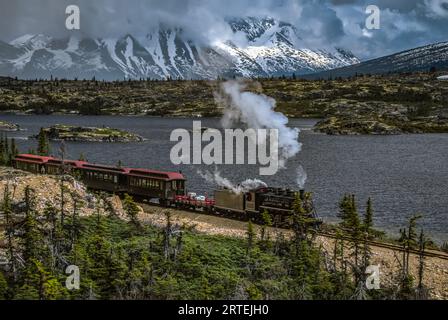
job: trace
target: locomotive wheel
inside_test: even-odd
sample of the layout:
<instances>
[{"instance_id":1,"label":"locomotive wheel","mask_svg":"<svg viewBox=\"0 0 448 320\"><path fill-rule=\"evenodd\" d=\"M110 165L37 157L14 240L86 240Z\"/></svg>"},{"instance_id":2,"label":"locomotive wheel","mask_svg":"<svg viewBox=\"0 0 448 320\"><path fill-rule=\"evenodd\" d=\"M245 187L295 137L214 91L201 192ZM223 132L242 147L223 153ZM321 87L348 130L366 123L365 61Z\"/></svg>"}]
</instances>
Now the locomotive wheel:
<instances>
[{"instance_id":1,"label":"locomotive wheel","mask_svg":"<svg viewBox=\"0 0 448 320\"><path fill-rule=\"evenodd\" d=\"M160 206L165 207L169 206L166 204L168 203L167 200L163 199L160 199L159 202Z\"/></svg>"}]
</instances>

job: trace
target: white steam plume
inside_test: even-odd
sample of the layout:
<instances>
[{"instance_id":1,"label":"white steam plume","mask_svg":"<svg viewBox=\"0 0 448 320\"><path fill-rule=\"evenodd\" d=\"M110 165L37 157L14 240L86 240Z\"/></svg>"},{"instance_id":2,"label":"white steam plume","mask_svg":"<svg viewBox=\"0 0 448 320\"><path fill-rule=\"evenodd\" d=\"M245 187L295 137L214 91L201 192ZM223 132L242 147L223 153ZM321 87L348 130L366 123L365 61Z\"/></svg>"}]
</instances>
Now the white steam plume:
<instances>
[{"instance_id":1,"label":"white steam plume","mask_svg":"<svg viewBox=\"0 0 448 320\"><path fill-rule=\"evenodd\" d=\"M246 85L240 81L227 81L222 84L220 93L215 93L215 98L216 102L224 107L224 115L222 119L222 124L224 128L230 128L236 124L243 124L246 128L259 129L277 129L279 137L279 162L280 168L285 168L287 160L293 157L299 153L301 149L301 143L298 142L299 133L299 129L287 127L288 119L284 114L275 111L276 105L276 101L272 98L262 94L258 94L246 91Z\"/></svg>"},{"instance_id":2,"label":"white steam plume","mask_svg":"<svg viewBox=\"0 0 448 320\"><path fill-rule=\"evenodd\" d=\"M230 190L236 194L244 193L249 191L255 189L262 187L267 187L266 183L258 179L248 179L244 181L237 185L236 185L226 178L221 176L220 172L217 170L215 170L214 173L207 171L206 172L198 171L198 174L203 178L210 183L212 183Z\"/></svg>"},{"instance_id":3,"label":"white steam plume","mask_svg":"<svg viewBox=\"0 0 448 320\"><path fill-rule=\"evenodd\" d=\"M300 164L299 167L297 169L297 183L300 189L304 189L307 178L307 174L303 167Z\"/></svg>"}]
</instances>

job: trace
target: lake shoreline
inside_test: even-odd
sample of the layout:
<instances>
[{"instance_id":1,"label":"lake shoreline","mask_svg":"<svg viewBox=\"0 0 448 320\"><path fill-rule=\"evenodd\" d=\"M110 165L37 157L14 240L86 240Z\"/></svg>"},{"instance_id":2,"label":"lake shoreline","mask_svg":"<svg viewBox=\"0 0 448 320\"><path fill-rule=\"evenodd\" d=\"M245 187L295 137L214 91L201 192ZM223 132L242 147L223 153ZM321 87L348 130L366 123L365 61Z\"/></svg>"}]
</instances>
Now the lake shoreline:
<instances>
[{"instance_id":1,"label":"lake shoreline","mask_svg":"<svg viewBox=\"0 0 448 320\"><path fill-rule=\"evenodd\" d=\"M294 158L289 161L286 169L280 171L274 176L259 176L258 166L232 166L220 165L216 169L225 177L234 183L250 179L258 178L273 186L282 186L297 190L296 169L300 165L306 170L308 177L305 188L314 193L316 207L320 216L326 219L335 219L338 211L338 202L345 193L356 194L360 205L359 210L363 214L365 203L370 196L373 200L378 228L396 233L411 216L417 213L425 214L421 224L425 231L430 232L438 242L448 241L448 213L446 209L448 205L448 169L445 156L448 152L448 134L411 134L392 136L363 135L359 136L333 136L311 131L316 121L307 119L290 119L290 125L300 129L299 141L302 145L302 151ZM182 171L188 178L189 190L202 195L215 189L215 185L198 176L198 170L202 172L213 172L216 168L203 165L173 165L170 160L170 151L176 143L170 141L171 132L176 129L192 129L192 122L198 118L165 118L125 116L76 116L72 115L28 116L19 116L9 115L1 118L29 129L25 132L8 132L8 138L15 138L17 146L22 153L37 147L37 141L22 139L39 133L40 128L62 123L77 125L99 127L106 126L136 133L149 140L139 143L109 143L65 142L67 158L78 159L82 153L89 162L114 165L121 161L125 166L147 168L163 171ZM203 127L216 128L221 127L220 118L201 118ZM58 156L59 142L51 142L51 154Z\"/></svg>"},{"instance_id":2,"label":"lake shoreline","mask_svg":"<svg viewBox=\"0 0 448 320\"><path fill-rule=\"evenodd\" d=\"M433 134L448 134L448 131L436 131L413 130L403 131L396 127L391 129L390 126L369 120L364 120L360 122L359 130L351 130L341 126L333 124L332 117L328 118L300 117L288 117L289 120L311 120L316 122L311 130L315 133L338 136L363 136L367 135L376 136L403 135L418 134L416 135ZM117 114L95 115L86 115L71 113L34 114L15 112L0 112L0 116L46 117L61 116L91 118L96 117L137 118L160 119L182 119L180 120L192 119L192 121L211 120L219 120L223 117L194 117L181 115L177 116L170 115L166 116L157 116L142 114ZM365 127L363 122L368 124L372 123L374 127L380 128L377 130ZM21 132L27 128L20 128ZM1 131L9 132L9 130L0 130ZM331 126L327 124L331 122Z\"/></svg>"}]
</instances>

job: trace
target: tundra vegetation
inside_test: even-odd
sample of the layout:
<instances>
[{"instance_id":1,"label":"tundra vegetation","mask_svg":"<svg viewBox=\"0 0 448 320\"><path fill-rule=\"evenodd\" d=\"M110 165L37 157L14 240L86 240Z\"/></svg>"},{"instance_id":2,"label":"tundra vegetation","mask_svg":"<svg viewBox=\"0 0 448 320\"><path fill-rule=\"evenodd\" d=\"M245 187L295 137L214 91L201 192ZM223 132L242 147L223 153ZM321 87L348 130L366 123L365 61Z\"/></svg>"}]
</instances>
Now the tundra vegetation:
<instances>
[{"instance_id":1,"label":"tundra vegetation","mask_svg":"<svg viewBox=\"0 0 448 320\"><path fill-rule=\"evenodd\" d=\"M43 209L36 206L36 191L28 186L20 197L15 194L13 183L6 183L0 205L0 299L25 299L40 300L63 299L427 299L431 293L424 280L425 251L429 243L423 232L416 229L419 216L413 217L406 228L402 229L398 241L403 249L400 258L400 268L392 280L383 284L380 290L367 290L366 281L368 276L365 272L371 261L372 251L368 242L381 234L373 228L374 214L372 202L369 200L364 213L359 212L355 195L345 195L340 202L340 224L333 228L338 236L331 251L325 250L316 240L315 222L310 216L309 208L299 196L295 200L293 213L290 218L293 237L284 237L283 233L271 234L269 230L273 220L267 211L263 213L263 223L259 235L252 223L248 221L246 239L205 235L185 226L173 223L170 211L166 211L166 224L161 227L139 221L138 206L130 196L124 196L123 207L126 217L119 216L103 194L96 194L95 213L88 216L82 215L84 203L68 191L65 185L65 178L61 174L59 203L49 203ZM48 97L54 93L67 99L66 110L76 105L70 99L75 96L82 101L88 95L96 101L93 105L95 111L112 110L97 101L107 101L109 92L135 91L152 92L157 99L162 91L174 89L169 101L189 86L191 100L209 101L211 108L191 107L198 112L216 110L213 101L213 83L208 87L205 82L170 81L163 83L164 90L157 90L162 83L154 81L136 81L109 83L94 81L23 81L8 79L0 88L8 98L1 94L3 110L11 110L20 97L15 92L25 92L28 97L45 90ZM308 81L292 79L270 79L260 80L265 93L279 100L279 109L296 116L325 116L326 108L317 107L315 98L310 98L303 108L290 108L280 96L290 92L297 103L305 103L306 99L298 100L301 94L306 95L313 91L310 86L315 86L314 94L321 94L320 85L331 85L334 80L352 86L355 80L364 83L357 79ZM1 137L0 142L0 160L2 165L10 165L17 152L14 141ZM68 290L65 286L66 268L71 265L79 266L80 273L80 290ZM419 267L416 274L412 274L409 264L410 254L414 249L419 251ZM48 136L42 132L38 140L38 154L48 154ZM57 99L47 105L48 99L40 106L51 112L63 110ZM363 81L377 82L383 77L362 77ZM78 111L91 110L81 101ZM432 81L425 73L412 76ZM145 99L140 106L135 100L136 112L141 112ZM123 94L118 96L128 100L137 96ZM436 104L431 104L430 113L440 109ZM169 115L176 115L177 105L166 109L175 111ZM68 211L67 204L69 197L74 204ZM386 82L392 86L398 85L389 78ZM29 110L30 105L24 104L22 110ZM263 90L254 84L253 90ZM4 101L16 101L5 106ZM97 95L102 89L105 95ZM44 111L38 107L32 111ZM115 109L119 113L126 109ZM434 86L432 90L442 90Z\"/></svg>"},{"instance_id":2,"label":"tundra vegetation","mask_svg":"<svg viewBox=\"0 0 448 320\"><path fill-rule=\"evenodd\" d=\"M354 195L343 196L340 206L341 223L337 228L340 237L330 251L325 250L316 242L315 221L310 217L308 205L297 195L291 220L292 236L287 238L281 233L271 234L272 219L267 212L263 213L264 226L256 229L248 221L246 239L200 234L193 228L174 223L170 211L165 211L165 225L155 226L139 220L139 208L130 195L125 195L122 205L122 215L117 213L105 194L97 193L90 215L83 214L85 204L73 190L67 188L68 177L61 175L57 200L37 207L36 191L28 186L18 195L13 183L6 183L0 203L1 236L0 257L0 299L23 299L40 300L63 299L386 299L426 299L431 294L424 284L424 265L425 237L416 230L417 217L413 218L407 228L402 230L400 241L404 249L400 268L392 281L378 290L366 290L367 275L365 271L370 262L371 248L366 240L376 238L376 232L373 227L373 208L370 200L364 215L358 212ZM80 268L80 290L69 290L65 285L67 267L73 265ZM409 253L410 249L419 249L422 255L418 274L412 275L409 268ZM353 241L346 241L348 235Z\"/></svg>"},{"instance_id":3,"label":"tundra vegetation","mask_svg":"<svg viewBox=\"0 0 448 320\"><path fill-rule=\"evenodd\" d=\"M46 137L46 139L53 141L66 141L89 142L140 142L144 140L144 138L136 134L122 130L106 127L96 128L98 127L87 127L63 125L58 124L50 127L41 129L38 135L30 137L38 140L39 142Z\"/></svg>"},{"instance_id":4,"label":"tundra vegetation","mask_svg":"<svg viewBox=\"0 0 448 320\"><path fill-rule=\"evenodd\" d=\"M448 132L448 82L437 80L438 72L423 72L379 75L359 75L347 78L312 80L301 79L294 76L290 78L283 77L277 78L245 80L249 82L248 90L268 95L277 101L277 110L290 117L320 118L324 120L316 126L316 130L329 134L392 134L405 133ZM53 80L19 80L8 78L0 78L0 112L8 111L35 114L70 113L86 115L141 115L179 117L216 117L222 115L222 107L215 103L215 94L218 90L223 79L212 81L191 81L177 80L159 81L147 79L106 82L95 80L69 80L53 78Z\"/></svg>"},{"instance_id":5,"label":"tundra vegetation","mask_svg":"<svg viewBox=\"0 0 448 320\"><path fill-rule=\"evenodd\" d=\"M0 119L0 131L19 131L21 127L16 124L5 121L1 121Z\"/></svg>"}]
</instances>

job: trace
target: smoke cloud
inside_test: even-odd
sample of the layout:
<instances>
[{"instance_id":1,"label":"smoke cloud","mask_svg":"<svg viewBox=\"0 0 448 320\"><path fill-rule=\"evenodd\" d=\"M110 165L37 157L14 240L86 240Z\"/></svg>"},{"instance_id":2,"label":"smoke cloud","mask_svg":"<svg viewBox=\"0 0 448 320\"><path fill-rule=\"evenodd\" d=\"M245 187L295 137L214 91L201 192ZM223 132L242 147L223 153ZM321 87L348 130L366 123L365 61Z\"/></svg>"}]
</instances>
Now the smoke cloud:
<instances>
[{"instance_id":1,"label":"smoke cloud","mask_svg":"<svg viewBox=\"0 0 448 320\"><path fill-rule=\"evenodd\" d=\"M304 189L306 181L307 181L307 174L303 167L300 164L299 167L297 169L297 185L298 185L300 189Z\"/></svg>"},{"instance_id":2,"label":"smoke cloud","mask_svg":"<svg viewBox=\"0 0 448 320\"><path fill-rule=\"evenodd\" d=\"M448 0L361 0L357 1L345 0L227 0L95 0L0 0L0 40L9 41L25 34L43 33L50 36L61 37L77 34L81 36L101 38L124 36L129 33L138 38L143 37L160 25L171 28L181 28L185 38L201 43L211 44L227 40L241 40L231 29L226 22L227 17L271 17L294 25L302 39L304 48L326 48L338 46L346 48L362 59L372 58L429 43L447 40L446 29L448 14ZM367 37L365 31L365 7L371 4L378 5L382 13L382 27ZM80 6L81 15L81 31L69 31L65 29L65 8L72 4Z\"/></svg>"},{"instance_id":3,"label":"smoke cloud","mask_svg":"<svg viewBox=\"0 0 448 320\"><path fill-rule=\"evenodd\" d=\"M228 178L222 177L220 172L216 168L213 173L208 171L204 172L198 170L198 174L208 182L230 190L236 194L245 193L258 188L263 187L267 187L266 183L258 179L248 179L238 184L233 183Z\"/></svg>"},{"instance_id":4,"label":"smoke cloud","mask_svg":"<svg viewBox=\"0 0 448 320\"><path fill-rule=\"evenodd\" d=\"M259 17L272 16L278 19L286 18L290 19L295 15L291 14L286 15L293 7L298 13L299 7L295 5L278 5L284 1L274 0L261 0L254 2L250 1L231 0L224 3L220 0L130 0L126 1L118 0L17 0L13 1L5 0L0 0L0 39L8 41L28 33L43 33L50 36L63 37L77 33L81 36L104 38L111 37L120 37L130 33L136 37L143 37L159 26L182 29L185 37L193 41L210 43L230 39L235 35L226 21L227 17L241 17L254 16ZM69 31L65 29L65 10L68 5L79 5L81 16L81 30L77 31Z\"/></svg>"},{"instance_id":5,"label":"smoke cloud","mask_svg":"<svg viewBox=\"0 0 448 320\"><path fill-rule=\"evenodd\" d=\"M299 134L299 129L295 128L291 128L287 126L289 120L284 114L275 111L276 105L276 101L272 98L262 94L256 94L245 90L247 86L241 81L226 81L221 86L221 92L215 93L216 102L224 107L224 115L222 121L223 128L231 128L236 125L243 124L246 128L257 129L277 129L279 141L279 164L280 168L284 168L288 159L292 158L300 152L302 144L298 142Z\"/></svg>"},{"instance_id":6,"label":"smoke cloud","mask_svg":"<svg viewBox=\"0 0 448 320\"><path fill-rule=\"evenodd\" d=\"M299 129L287 127L288 119L284 114L275 111L276 103L274 99L262 94L258 94L247 91L245 83L241 81L227 81L221 84L221 92L215 92L215 97L216 103L224 108L224 114L221 121L224 128L231 128L237 125L242 125L247 129L278 129L279 164L280 168L285 168L288 160L298 154L301 149L301 143L298 142L299 134ZM228 189L236 193L246 192L261 187L267 187L266 183L257 179L249 179L236 185L228 179L221 176L220 172L215 168L214 173L198 171L199 175L209 182ZM303 186L306 179L306 174L301 166L298 172L298 180L299 186ZM260 144L260 138L256 141Z\"/></svg>"}]
</instances>

